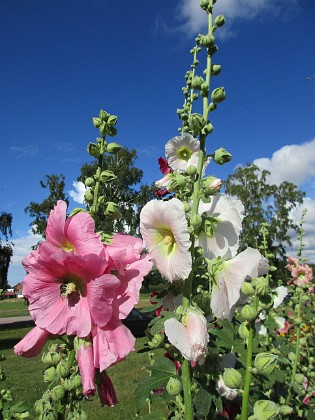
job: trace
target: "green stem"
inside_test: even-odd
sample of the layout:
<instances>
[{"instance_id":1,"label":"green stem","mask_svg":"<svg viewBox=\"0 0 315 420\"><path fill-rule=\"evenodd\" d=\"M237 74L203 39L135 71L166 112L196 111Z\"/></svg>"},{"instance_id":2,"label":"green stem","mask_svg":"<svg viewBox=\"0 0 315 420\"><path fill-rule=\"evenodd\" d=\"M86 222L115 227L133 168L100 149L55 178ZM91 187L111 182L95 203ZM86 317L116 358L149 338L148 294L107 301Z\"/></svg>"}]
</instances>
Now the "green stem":
<instances>
[{"instance_id":1,"label":"green stem","mask_svg":"<svg viewBox=\"0 0 315 420\"><path fill-rule=\"evenodd\" d=\"M105 146L105 137L103 137L101 142L100 145L100 155L98 159L98 166L95 177L96 181L94 191L93 203L92 208L93 208L92 215L95 218L97 214L99 204L98 203L100 185L101 181L100 180L100 176L103 169L104 158Z\"/></svg>"},{"instance_id":2,"label":"green stem","mask_svg":"<svg viewBox=\"0 0 315 420\"><path fill-rule=\"evenodd\" d=\"M182 377L184 394L185 416L185 420L193 420L193 407L191 389L191 380L190 363L186 358L183 362L182 367Z\"/></svg>"},{"instance_id":3,"label":"green stem","mask_svg":"<svg viewBox=\"0 0 315 420\"><path fill-rule=\"evenodd\" d=\"M249 335L247 345L246 369L245 375L244 386L244 390L242 398L241 420L247 420L248 416L248 408L250 388L252 360L253 350L254 325L252 321L249 331ZM253 304L256 310L258 305L258 297L255 295Z\"/></svg>"}]
</instances>

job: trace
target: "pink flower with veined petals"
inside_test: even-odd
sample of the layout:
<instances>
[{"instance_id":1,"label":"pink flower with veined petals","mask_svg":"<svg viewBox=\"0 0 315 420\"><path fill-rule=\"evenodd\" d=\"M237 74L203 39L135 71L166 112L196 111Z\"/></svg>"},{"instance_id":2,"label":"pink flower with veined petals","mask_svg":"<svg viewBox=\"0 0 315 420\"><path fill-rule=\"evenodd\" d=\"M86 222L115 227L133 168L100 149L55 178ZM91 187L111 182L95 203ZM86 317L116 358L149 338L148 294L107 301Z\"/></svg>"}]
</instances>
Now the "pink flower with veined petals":
<instances>
[{"instance_id":1,"label":"pink flower with veined petals","mask_svg":"<svg viewBox=\"0 0 315 420\"><path fill-rule=\"evenodd\" d=\"M293 283L299 286L309 284L313 277L313 273L312 268L307 265L308 264L302 264L304 265L300 265L293 270L292 269Z\"/></svg>"},{"instance_id":2,"label":"pink flower with veined petals","mask_svg":"<svg viewBox=\"0 0 315 420\"><path fill-rule=\"evenodd\" d=\"M117 396L114 387L110 378L105 371L101 373L97 384L98 386L98 392L102 406L107 405L114 407L118 402Z\"/></svg>"},{"instance_id":3,"label":"pink flower with veined petals","mask_svg":"<svg viewBox=\"0 0 315 420\"><path fill-rule=\"evenodd\" d=\"M83 395L87 397L95 394L95 373L93 353L93 348L91 342L86 341L77 349L76 354L82 382Z\"/></svg>"},{"instance_id":4,"label":"pink flower with veined petals","mask_svg":"<svg viewBox=\"0 0 315 420\"><path fill-rule=\"evenodd\" d=\"M14 347L14 352L18 355L26 357L34 357L38 355L41 351L44 346L50 335L48 332L36 326L18 343Z\"/></svg>"},{"instance_id":5,"label":"pink flower with veined petals","mask_svg":"<svg viewBox=\"0 0 315 420\"><path fill-rule=\"evenodd\" d=\"M111 274L103 274L107 263L104 249L102 254L98 255L93 254L79 255L72 252L67 253L53 247L47 241L40 244L37 251L33 251L29 256L24 259L23 264L29 274L23 279L23 294L28 299L30 312L37 326L53 334L61 334L76 335L80 337L85 337L91 332L92 322L102 327L110 320L112 313L112 303L115 296L115 290L120 284L118 278Z\"/></svg>"},{"instance_id":6,"label":"pink flower with veined petals","mask_svg":"<svg viewBox=\"0 0 315 420\"><path fill-rule=\"evenodd\" d=\"M95 226L93 218L86 212L80 212L73 216L66 219L66 212L67 206L64 201L59 200L52 211L50 213L47 224L46 233L46 241L50 243L55 247L63 250L67 252L73 251L73 252L81 255L92 254L100 255L103 251L103 243L101 242L100 235L95 233Z\"/></svg>"},{"instance_id":7,"label":"pink flower with veined petals","mask_svg":"<svg viewBox=\"0 0 315 420\"><path fill-rule=\"evenodd\" d=\"M287 268L288 271L292 271L293 269L299 265L299 261L298 258L293 257L289 256L287 259L288 264L287 264L285 268Z\"/></svg>"}]
</instances>

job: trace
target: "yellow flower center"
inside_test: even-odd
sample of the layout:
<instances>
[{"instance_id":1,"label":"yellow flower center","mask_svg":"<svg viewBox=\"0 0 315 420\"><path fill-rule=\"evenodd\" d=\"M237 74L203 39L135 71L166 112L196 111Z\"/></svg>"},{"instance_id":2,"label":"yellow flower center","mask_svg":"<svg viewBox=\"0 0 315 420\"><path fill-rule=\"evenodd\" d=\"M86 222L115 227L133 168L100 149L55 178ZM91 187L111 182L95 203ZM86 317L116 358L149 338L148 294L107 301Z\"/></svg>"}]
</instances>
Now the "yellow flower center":
<instances>
[{"instance_id":1,"label":"yellow flower center","mask_svg":"<svg viewBox=\"0 0 315 420\"><path fill-rule=\"evenodd\" d=\"M191 149L187 148L187 146L183 146L179 148L176 153L178 158L182 160L188 161L192 155L192 153L193 153Z\"/></svg>"},{"instance_id":2,"label":"yellow flower center","mask_svg":"<svg viewBox=\"0 0 315 420\"><path fill-rule=\"evenodd\" d=\"M169 245L173 245L174 241L174 239L173 235L166 235L163 240L163 243L168 246Z\"/></svg>"},{"instance_id":3,"label":"yellow flower center","mask_svg":"<svg viewBox=\"0 0 315 420\"><path fill-rule=\"evenodd\" d=\"M63 279L63 282L60 287L60 295L65 298L66 298L73 294L82 295L84 294L84 285L81 279L78 277L74 275L68 275L67 277Z\"/></svg>"},{"instance_id":4,"label":"yellow flower center","mask_svg":"<svg viewBox=\"0 0 315 420\"><path fill-rule=\"evenodd\" d=\"M69 252L73 250L75 251L75 249L73 245L72 243L71 245L71 243L67 241L61 245L63 246L61 247L64 251Z\"/></svg>"}]
</instances>

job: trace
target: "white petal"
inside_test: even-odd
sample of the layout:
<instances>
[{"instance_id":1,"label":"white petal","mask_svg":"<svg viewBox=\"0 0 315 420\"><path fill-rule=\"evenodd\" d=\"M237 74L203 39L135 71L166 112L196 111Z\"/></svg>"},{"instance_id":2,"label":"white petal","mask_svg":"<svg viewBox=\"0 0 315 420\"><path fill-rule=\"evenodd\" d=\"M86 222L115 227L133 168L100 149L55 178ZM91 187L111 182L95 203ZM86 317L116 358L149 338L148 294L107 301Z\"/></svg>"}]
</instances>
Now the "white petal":
<instances>
[{"instance_id":1,"label":"white petal","mask_svg":"<svg viewBox=\"0 0 315 420\"><path fill-rule=\"evenodd\" d=\"M180 322L174 318L170 318L172 319L167 319L164 323L165 333L168 338L169 342L177 348L185 359L191 360L192 355L191 350L190 342L188 332L185 326Z\"/></svg>"},{"instance_id":2,"label":"white petal","mask_svg":"<svg viewBox=\"0 0 315 420\"><path fill-rule=\"evenodd\" d=\"M276 295L274 298L274 303L273 307L275 308L279 307L282 303L284 299L288 294L288 290L287 288L283 286L280 286L275 289Z\"/></svg>"}]
</instances>

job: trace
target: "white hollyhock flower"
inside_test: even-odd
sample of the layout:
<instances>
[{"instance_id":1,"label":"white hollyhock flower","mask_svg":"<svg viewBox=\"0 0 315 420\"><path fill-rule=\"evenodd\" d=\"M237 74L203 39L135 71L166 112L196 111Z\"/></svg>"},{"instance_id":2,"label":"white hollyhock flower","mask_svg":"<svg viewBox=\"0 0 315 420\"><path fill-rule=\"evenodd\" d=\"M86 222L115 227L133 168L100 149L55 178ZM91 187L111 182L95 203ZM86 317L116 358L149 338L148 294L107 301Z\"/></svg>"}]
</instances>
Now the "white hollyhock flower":
<instances>
[{"instance_id":1,"label":"white hollyhock flower","mask_svg":"<svg viewBox=\"0 0 315 420\"><path fill-rule=\"evenodd\" d=\"M275 308L279 307L282 303L284 299L288 294L288 290L287 288L283 286L279 286L273 291L277 294L276 295L274 298L274 303L273 307Z\"/></svg>"},{"instance_id":2,"label":"white hollyhock flower","mask_svg":"<svg viewBox=\"0 0 315 420\"><path fill-rule=\"evenodd\" d=\"M191 165L197 168L198 162L198 155L200 148L200 142L194 138L191 134L186 133L182 136L176 136L167 142L165 146L165 152L167 161L169 166L173 169L181 172L185 172L187 168Z\"/></svg>"},{"instance_id":3,"label":"white hollyhock flower","mask_svg":"<svg viewBox=\"0 0 315 420\"><path fill-rule=\"evenodd\" d=\"M140 231L153 262L163 277L171 282L175 280L188 278L192 267L192 260L190 251L191 243L183 203L176 198L166 201L153 200L147 203L143 208L140 214Z\"/></svg>"},{"instance_id":4,"label":"white hollyhock flower","mask_svg":"<svg viewBox=\"0 0 315 420\"><path fill-rule=\"evenodd\" d=\"M186 313L181 322L174 318L169 319L164 322L165 329L165 333L170 343L176 347L181 353L185 359L195 362L198 362L201 366L205 361L208 351L207 345L209 340L209 335L207 331L207 322L205 317L199 311L189 308Z\"/></svg>"},{"instance_id":5,"label":"white hollyhock flower","mask_svg":"<svg viewBox=\"0 0 315 420\"><path fill-rule=\"evenodd\" d=\"M208 219L206 222L210 228L205 227L206 233L202 230L196 244L202 247L206 258L211 259L218 257L227 258L231 258L236 255L239 244L239 236L242 225L242 221L244 217L244 207L240 200L232 198L223 194L218 194L214 196L213 195L211 203L206 203L200 202L198 213L207 217Z\"/></svg>"},{"instance_id":6,"label":"white hollyhock flower","mask_svg":"<svg viewBox=\"0 0 315 420\"><path fill-rule=\"evenodd\" d=\"M252 248L248 248L232 259L222 262L218 270L215 274L215 282L213 285L211 301L211 308L214 316L218 318L224 318L231 320L234 313L234 307L240 297L240 293L242 285L246 277L257 277L258 274L259 264L262 257L258 250Z\"/></svg>"},{"instance_id":7,"label":"white hollyhock flower","mask_svg":"<svg viewBox=\"0 0 315 420\"><path fill-rule=\"evenodd\" d=\"M222 375L220 375L217 384L217 390L221 396L229 400L232 400L236 398L238 394L236 389L230 388L225 385Z\"/></svg>"}]
</instances>

